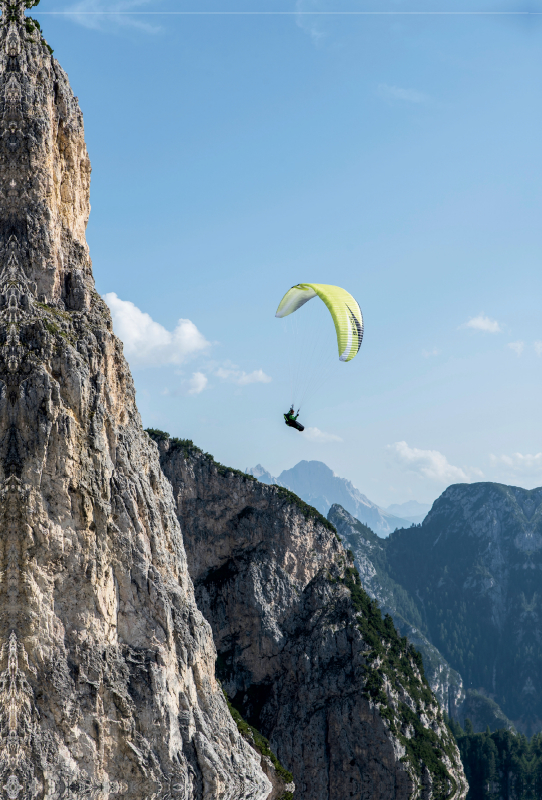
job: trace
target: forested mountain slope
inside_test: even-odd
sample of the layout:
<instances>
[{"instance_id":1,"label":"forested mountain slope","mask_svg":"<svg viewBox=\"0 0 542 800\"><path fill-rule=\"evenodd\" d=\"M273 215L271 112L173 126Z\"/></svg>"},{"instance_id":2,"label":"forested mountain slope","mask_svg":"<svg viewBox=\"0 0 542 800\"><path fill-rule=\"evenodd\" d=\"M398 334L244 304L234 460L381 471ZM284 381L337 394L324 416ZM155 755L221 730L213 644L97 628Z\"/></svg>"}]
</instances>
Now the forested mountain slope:
<instances>
[{"instance_id":1,"label":"forested mountain slope","mask_svg":"<svg viewBox=\"0 0 542 800\"><path fill-rule=\"evenodd\" d=\"M387 580L399 585L415 604L418 616L410 616L404 603L399 613L415 623L451 666L461 674L467 689L479 691L495 701L517 728L528 734L542 730L541 665L540 573L542 569L542 489L528 490L491 483L451 485L437 500L422 525L397 531L381 543L382 553L378 556ZM398 593L395 589L392 596L397 604Z\"/></svg>"},{"instance_id":2,"label":"forested mountain slope","mask_svg":"<svg viewBox=\"0 0 542 800\"><path fill-rule=\"evenodd\" d=\"M408 591L390 576L390 568L387 561L387 541L379 537L368 527L356 519L339 505L333 505L328 515L328 519L336 528L345 546L352 551L364 588L372 598L376 599L383 612L391 615L397 628L418 648L423 657L426 676L432 689L442 706L451 717L458 718L462 715L465 694L462 678L447 662L425 635L425 624L419 608L417 597L412 597Z\"/></svg>"},{"instance_id":3,"label":"forested mountain slope","mask_svg":"<svg viewBox=\"0 0 542 800\"><path fill-rule=\"evenodd\" d=\"M407 590L419 598L421 611L431 640L453 666L461 672L467 686L483 689L494 698L507 716L528 733L542 729L541 665L540 574L542 567L542 489L529 490L490 483L450 486L437 501L421 527L398 531L392 538L387 553L391 576L398 579Z\"/></svg>"}]
</instances>

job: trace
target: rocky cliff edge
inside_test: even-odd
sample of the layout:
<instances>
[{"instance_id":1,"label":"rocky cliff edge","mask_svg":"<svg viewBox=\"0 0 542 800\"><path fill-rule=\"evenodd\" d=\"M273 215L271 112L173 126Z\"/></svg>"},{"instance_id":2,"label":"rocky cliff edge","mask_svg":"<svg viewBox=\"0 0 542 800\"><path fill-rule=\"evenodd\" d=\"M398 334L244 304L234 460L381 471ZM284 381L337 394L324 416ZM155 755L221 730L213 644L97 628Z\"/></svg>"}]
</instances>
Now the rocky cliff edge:
<instances>
[{"instance_id":1,"label":"rocky cliff edge","mask_svg":"<svg viewBox=\"0 0 542 800\"><path fill-rule=\"evenodd\" d=\"M221 466L188 441L171 439L165 433L151 431L159 447L162 469L171 482L198 605L212 627L218 653L217 672L235 707L268 738L283 764L293 772L297 796L307 800L389 800L403 798L464 798L466 784L457 749L423 674L421 655L397 634L390 616L383 618L376 603L361 589L359 576L330 522L283 487L264 485L246 474Z\"/></svg>"},{"instance_id":2,"label":"rocky cliff edge","mask_svg":"<svg viewBox=\"0 0 542 800\"><path fill-rule=\"evenodd\" d=\"M265 800L271 789L257 755L238 733L215 675L215 651L210 627L196 606L170 485L161 472L156 449L142 429L132 379L107 308L95 291L85 232L89 211L90 164L85 145L82 115L68 81L36 24L23 15L33 1L3 0L0 24L0 784L11 798L59 800L124 796L137 800L168 798Z\"/></svg>"}]
</instances>

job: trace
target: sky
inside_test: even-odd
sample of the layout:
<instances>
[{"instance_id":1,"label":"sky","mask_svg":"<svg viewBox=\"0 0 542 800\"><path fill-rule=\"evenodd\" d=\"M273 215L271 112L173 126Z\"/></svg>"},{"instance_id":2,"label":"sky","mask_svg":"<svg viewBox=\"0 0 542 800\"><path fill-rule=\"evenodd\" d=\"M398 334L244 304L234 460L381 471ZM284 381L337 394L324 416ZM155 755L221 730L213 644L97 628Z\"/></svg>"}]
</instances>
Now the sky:
<instances>
[{"instance_id":1,"label":"sky","mask_svg":"<svg viewBox=\"0 0 542 800\"><path fill-rule=\"evenodd\" d=\"M532 488L542 484L542 169L542 56L542 3L389 0L386 4L355 0L44 0L32 12L69 77L82 109L92 166L91 215L87 233L98 291L106 298L134 376L143 424L190 440L224 464L243 469L260 463L275 476L303 459L323 461L381 506L408 501L431 502L451 483L490 480ZM316 298L286 321L273 316L283 294L299 281L342 285L358 300L365 317L365 338L358 356L346 365L338 362L333 325L324 305ZM286 427L282 416L292 399L291 375L309 388L299 418L307 428L302 435ZM274 13L177 13L193 11ZM394 14L359 14L383 9Z\"/></svg>"}]
</instances>

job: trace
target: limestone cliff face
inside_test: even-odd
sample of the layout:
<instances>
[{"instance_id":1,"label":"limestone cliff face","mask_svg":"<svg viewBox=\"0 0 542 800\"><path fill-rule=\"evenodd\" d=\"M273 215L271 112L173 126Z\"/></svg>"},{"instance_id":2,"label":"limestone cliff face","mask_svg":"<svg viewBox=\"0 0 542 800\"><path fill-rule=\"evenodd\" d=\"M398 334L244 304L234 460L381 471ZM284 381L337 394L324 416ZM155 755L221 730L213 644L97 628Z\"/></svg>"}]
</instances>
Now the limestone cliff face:
<instances>
[{"instance_id":1,"label":"limestone cliff face","mask_svg":"<svg viewBox=\"0 0 542 800\"><path fill-rule=\"evenodd\" d=\"M3 0L0 34L0 785L10 798L107 798L118 795L140 800L147 798L267 798L271 788L255 753L239 736L215 677L215 652L210 628L196 606L171 490L160 469L156 448L144 433L135 404L133 383L118 340L113 336L109 312L94 289L85 231L89 210L90 165L85 145L82 116L66 77L35 26L24 21L23 2Z\"/></svg>"},{"instance_id":2,"label":"limestone cliff face","mask_svg":"<svg viewBox=\"0 0 542 800\"><path fill-rule=\"evenodd\" d=\"M360 588L358 576L330 523L284 488L264 485L244 474L223 467L186 441L172 440L153 432L160 449L162 468L172 484L198 605L212 626L218 653L217 670L229 695L245 716L269 738L283 764L293 772L297 796L305 800L385 800L415 798L464 798L466 785L458 753L433 695L421 675L421 657L396 632L390 618L382 619L380 612Z\"/></svg>"}]
</instances>

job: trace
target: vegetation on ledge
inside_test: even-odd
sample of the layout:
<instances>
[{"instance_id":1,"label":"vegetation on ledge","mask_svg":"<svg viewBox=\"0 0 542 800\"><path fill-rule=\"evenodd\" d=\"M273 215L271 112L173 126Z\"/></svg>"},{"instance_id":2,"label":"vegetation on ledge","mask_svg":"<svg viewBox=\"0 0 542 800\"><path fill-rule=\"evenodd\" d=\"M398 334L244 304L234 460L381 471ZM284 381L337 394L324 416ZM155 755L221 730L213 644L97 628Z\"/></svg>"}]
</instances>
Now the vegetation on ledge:
<instances>
[{"instance_id":1,"label":"vegetation on ledge","mask_svg":"<svg viewBox=\"0 0 542 800\"><path fill-rule=\"evenodd\" d=\"M254 477L240 470L226 466L215 460L212 454L204 452L194 444L192 440L170 437L169 433L156 429L149 428L145 430L155 442L165 441L169 440L170 452L181 451L185 459L196 454L201 454L206 458L216 467L219 474L223 476L230 475L236 475L250 481L257 481Z\"/></svg>"},{"instance_id":2,"label":"vegetation on ledge","mask_svg":"<svg viewBox=\"0 0 542 800\"><path fill-rule=\"evenodd\" d=\"M280 498L285 500L298 508L307 520L311 519L316 521L335 534L339 538L334 525L327 520L319 511L305 502L291 491L281 486L274 484L273 486L277 491Z\"/></svg>"},{"instance_id":3,"label":"vegetation on ledge","mask_svg":"<svg viewBox=\"0 0 542 800\"><path fill-rule=\"evenodd\" d=\"M431 708L434 716L444 725L444 720L425 678L421 654L408 642L407 638L399 635L389 614L383 616L376 600L372 600L362 587L359 573L355 567L347 567L342 578L337 579L350 590L353 606L357 614L358 628L368 647L366 654L366 678L364 696L379 707L380 715L387 720L391 733L397 737L406 750L404 758L420 777L424 765L429 769L433 782L433 798L443 799L451 795L450 786L454 789L455 784L443 760L446 755L454 762L454 751L452 739L448 742L422 723L420 716ZM386 684L400 696L405 692L414 701L415 710L403 701L397 702L386 690Z\"/></svg>"},{"instance_id":4,"label":"vegetation on ledge","mask_svg":"<svg viewBox=\"0 0 542 800\"><path fill-rule=\"evenodd\" d=\"M293 782L293 775L281 765L277 757L270 748L269 741L254 727L245 721L239 711L233 706L227 694L223 689L225 698L227 702L230 713L237 726L239 733L248 741L255 746L262 755L270 759L276 772L284 781L287 784ZM293 796L292 793L287 793L282 800L289 800L287 794Z\"/></svg>"}]
</instances>

